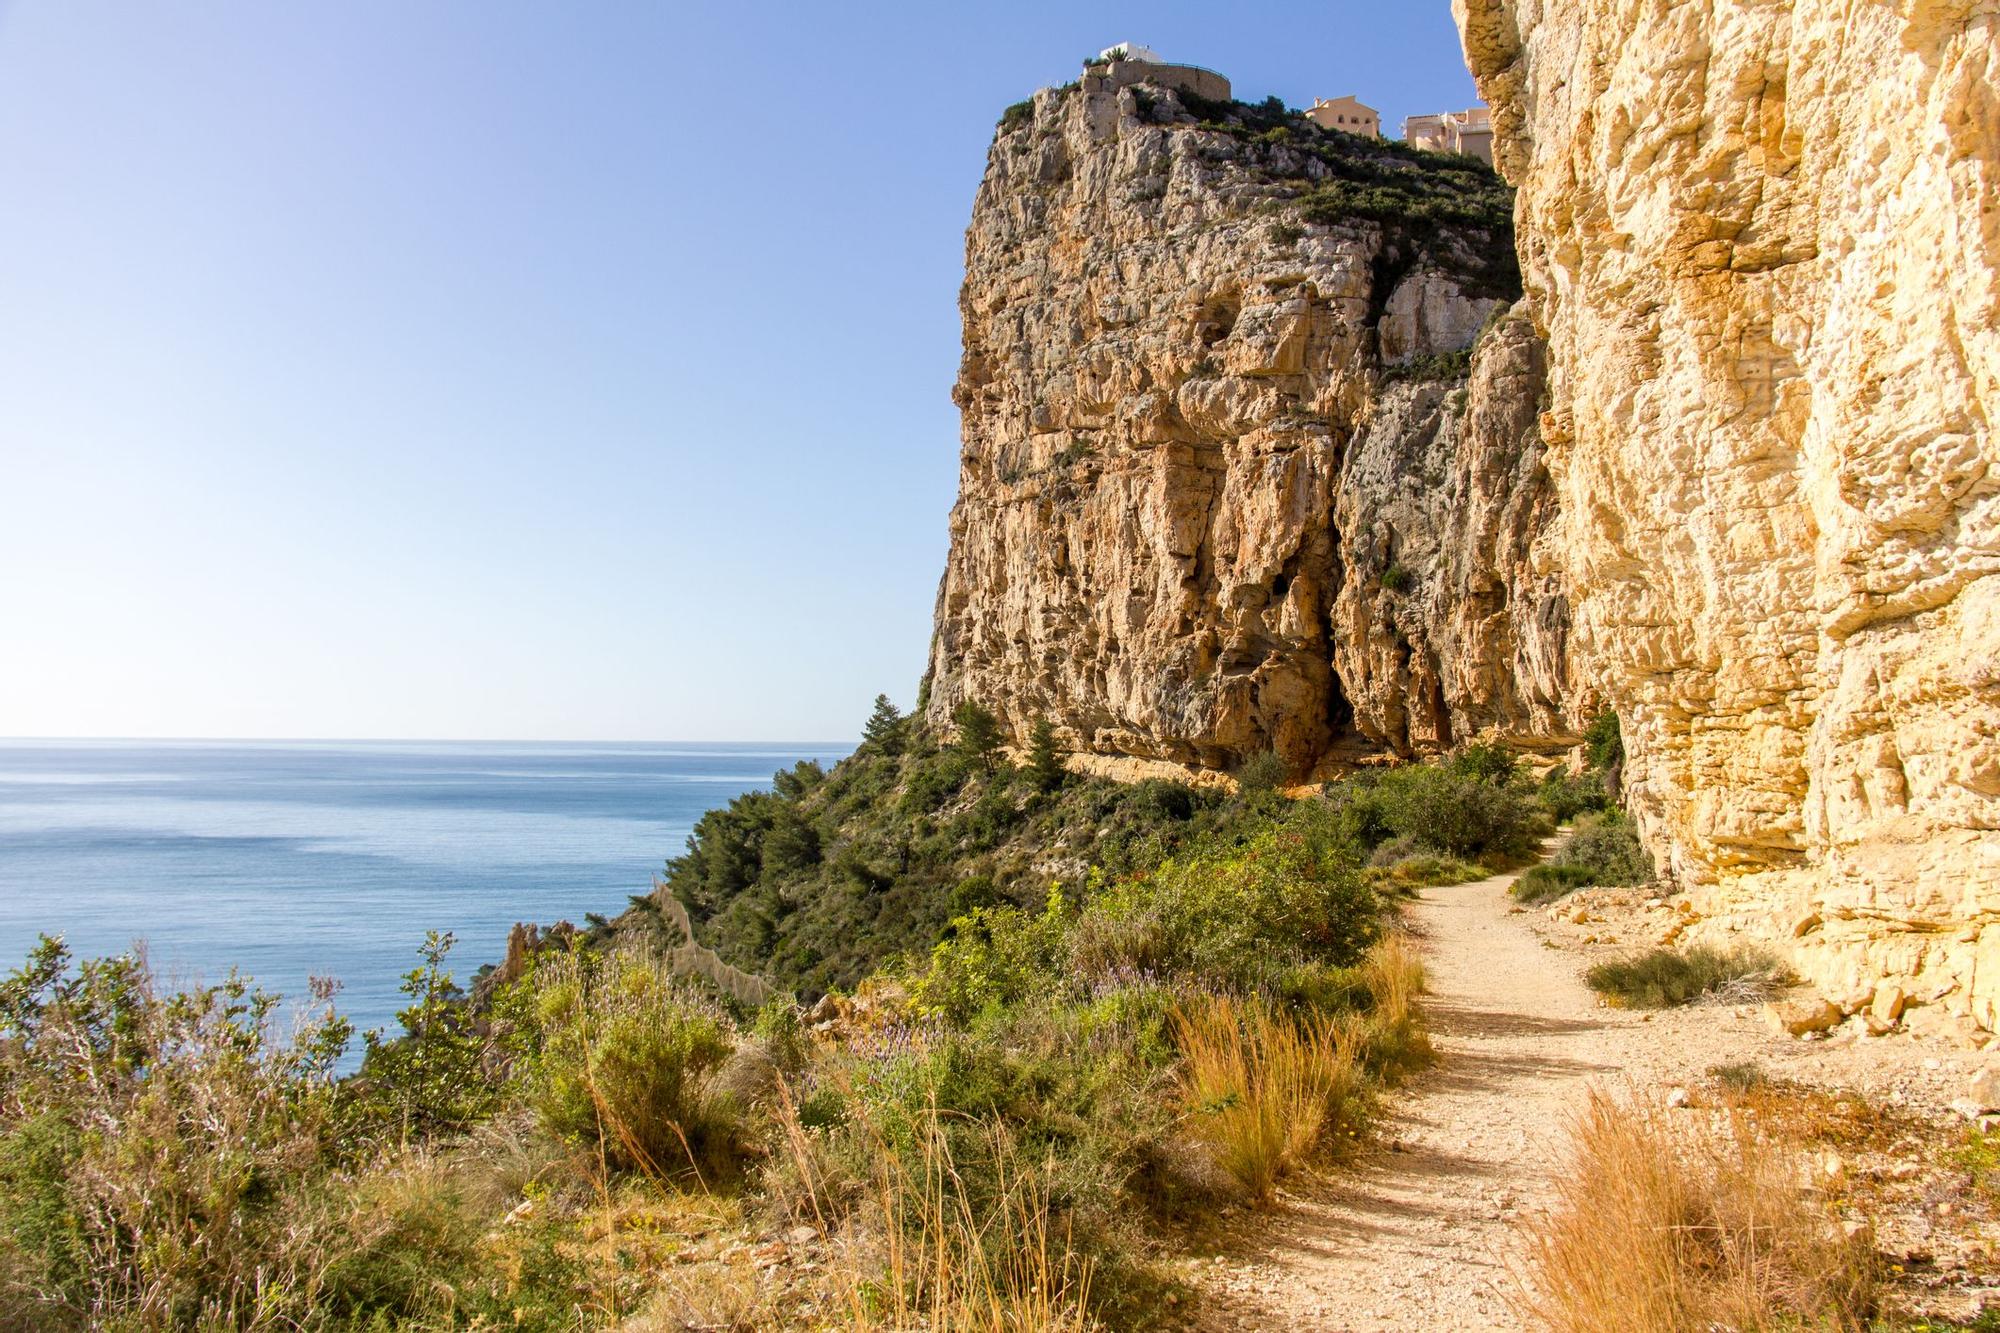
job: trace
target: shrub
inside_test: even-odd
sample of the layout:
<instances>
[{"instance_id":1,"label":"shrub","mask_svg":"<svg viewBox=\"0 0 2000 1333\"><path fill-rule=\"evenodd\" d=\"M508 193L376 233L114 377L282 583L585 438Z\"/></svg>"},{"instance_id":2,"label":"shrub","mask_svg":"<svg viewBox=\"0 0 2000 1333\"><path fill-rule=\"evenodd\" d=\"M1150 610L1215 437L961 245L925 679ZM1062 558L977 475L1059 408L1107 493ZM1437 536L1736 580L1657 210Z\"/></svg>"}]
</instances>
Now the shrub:
<instances>
[{"instance_id":1,"label":"shrub","mask_svg":"<svg viewBox=\"0 0 2000 1333\"><path fill-rule=\"evenodd\" d=\"M1488 871L1480 865L1428 849L1419 839L1399 835L1379 845L1370 856L1371 881L1378 885L1402 889L1455 885L1487 878Z\"/></svg>"},{"instance_id":2,"label":"shrub","mask_svg":"<svg viewBox=\"0 0 2000 1333\"><path fill-rule=\"evenodd\" d=\"M1300 802L1280 826L1258 835L1238 849L1207 849L1180 861L1167 861L1152 873L1119 881L1086 904L1070 944L1072 966L1084 977L1192 975L1241 989L1258 989L1291 962L1309 959L1340 966L1358 960L1379 930L1378 902L1359 871L1352 847L1339 838L1333 812L1322 802Z\"/></svg>"},{"instance_id":3,"label":"shrub","mask_svg":"<svg viewBox=\"0 0 2000 1333\"><path fill-rule=\"evenodd\" d=\"M1753 1062L1734 1062L1711 1067L1706 1073L1729 1092L1741 1096L1755 1091L1767 1085L1769 1080L1760 1067Z\"/></svg>"},{"instance_id":4,"label":"shrub","mask_svg":"<svg viewBox=\"0 0 2000 1333\"><path fill-rule=\"evenodd\" d=\"M998 126L998 133L1009 133L1032 122L1034 114L1034 105L1032 99L1018 102L1007 107L1001 116Z\"/></svg>"},{"instance_id":5,"label":"shrub","mask_svg":"<svg viewBox=\"0 0 2000 1333\"><path fill-rule=\"evenodd\" d=\"M0 1273L11 1280L0 1306L33 1328L237 1326L256 1310L273 1323L306 1316L306 1283L312 1265L335 1241L302 1207L309 1178L334 1163L339 1104L331 1073L346 1045L348 1026L324 1013L310 1015L289 1041L276 1041L269 1027L278 999L233 976L223 984L162 994L142 962L128 956L74 963L61 942L44 938L21 969L0 980L0 1256Z\"/></svg>"},{"instance_id":6,"label":"shrub","mask_svg":"<svg viewBox=\"0 0 2000 1333\"><path fill-rule=\"evenodd\" d=\"M933 948L927 969L913 983L913 999L920 1010L962 1025L988 1006L1016 1003L1048 987L1055 978L1064 941L1067 914L1060 888L1052 889L1043 913L1032 917L1013 907L981 908L952 922L951 935Z\"/></svg>"},{"instance_id":7,"label":"shrub","mask_svg":"<svg viewBox=\"0 0 2000 1333\"><path fill-rule=\"evenodd\" d=\"M460 1131L492 1111L496 1091L487 1076L488 1045L450 972L443 968L454 944L453 934L430 931L419 950L421 965L404 976L400 989L412 1002L397 1014L401 1035L390 1039L373 1030L367 1034L361 1086L374 1112L392 1123L400 1140L425 1139Z\"/></svg>"},{"instance_id":8,"label":"shrub","mask_svg":"<svg viewBox=\"0 0 2000 1333\"><path fill-rule=\"evenodd\" d=\"M1593 720L1584 735L1588 763L1594 769L1607 770L1623 762L1624 754L1620 721L1615 713L1607 711Z\"/></svg>"},{"instance_id":9,"label":"shrub","mask_svg":"<svg viewBox=\"0 0 2000 1333\"><path fill-rule=\"evenodd\" d=\"M1651 882L1655 876L1655 868L1651 858L1640 843L1632 822L1614 810L1580 820L1576 831L1553 856L1551 864L1560 868L1580 870L1588 875L1587 884L1606 886L1642 885Z\"/></svg>"},{"instance_id":10,"label":"shrub","mask_svg":"<svg viewBox=\"0 0 2000 1333\"><path fill-rule=\"evenodd\" d=\"M1174 1015L1174 1032L1183 1057L1181 1087L1189 1134L1213 1151L1219 1163L1253 1199L1266 1200L1279 1177L1300 1164L1332 1131L1353 1129L1353 1107L1360 1088L1356 1028L1321 1016L1292 1017L1275 1011L1261 1001L1220 995L1195 999Z\"/></svg>"},{"instance_id":11,"label":"shrub","mask_svg":"<svg viewBox=\"0 0 2000 1333\"><path fill-rule=\"evenodd\" d=\"M1464 857L1519 850L1528 835L1528 803L1517 792L1435 766L1419 766L1397 772L1388 784L1391 795L1391 826L1401 833L1414 836L1452 855Z\"/></svg>"},{"instance_id":12,"label":"shrub","mask_svg":"<svg viewBox=\"0 0 2000 1333\"><path fill-rule=\"evenodd\" d=\"M1384 368L1382 379L1385 384L1404 382L1430 382L1463 379L1470 374L1473 352L1472 346L1453 351L1417 356L1405 362Z\"/></svg>"},{"instance_id":13,"label":"shrub","mask_svg":"<svg viewBox=\"0 0 2000 1333\"><path fill-rule=\"evenodd\" d=\"M1528 904L1544 903L1565 895L1578 888L1588 886L1594 882L1590 871L1585 867L1542 864L1530 868L1518 878L1510 888L1510 895L1517 901Z\"/></svg>"},{"instance_id":14,"label":"shrub","mask_svg":"<svg viewBox=\"0 0 2000 1333\"><path fill-rule=\"evenodd\" d=\"M1604 809L1611 801L1602 773L1588 770L1574 775L1556 768L1546 775L1537 791L1537 800L1545 811L1558 823L1566 823L1585 812Z\"/></svg>"},{"instance_id":15,"label":"shrub","mask_svg":"<svg viewBox=\"0 0 2000 1333\"><path fill-rule=\"evenodd\" d=\"M1551 1213L1530 1222L1525 1314L1559 1333L1688 1333L1709 1329L1864 1328L1871 1313L1876 1277L1868 1233L1847 1237L1830 1207L1812 1202L1799 1190L1799 1164L1740 1115L1717 1126L1649 1104L1626 1108L1596 1093L1572 1131L1570 1161L1557 1183L1557 1203Z\"/></svg>"},{"instance_id":16,"label":"shrub","mask_svg":"<svg viewBox=\"0 0 2000 1333\"><path fill-rule=\"evenodd\" d=\"M1240 792L1248 797L1276 792L1282 787L1289 775L1288 767L1274 751L1266 749L1251 756L1242 762L1235 774Z\"/></svg>"},{"instance_id":17,"label":"shrub","mask_svg":"<svg viewBox=\"0 0 2000 1333\"><path fill-rule=\"evenodd\" d=\"M1659 948L1624 959L1597 964L1586 975L1587 984L1621 1007L1656 1009L1683 1005L1710 995L1749 998L1766 993L1782 982L1783 970L1769 954L1746 948L1724 951L1698 946L1683 950Z\"/></svg>"},{"instance_id":18,"label":"shrub","mask_svg":"<svg viewBox=\"0 0 2000 1333\"><path fill-rule=\"evenodd\" d=\"M514 1042L523 1053L520 1072L525 1098L550 1134L582 1148L614 1169L637 1170L664 1180L692 1173L706 1183L733 1167L738 1123L736 1109L710 1087L734 1047L725 1019L654 959L626 950L601 959L574 950L538 966L512 1008Z\"/></svg>"},{"instance_id":19,"label":"shrub","mask_svg":"<svg viewBox=\"0 0 2000 1333\"><path fill-rule=\"evenodd\" d=\"M955 751L936 756L908 768L899 807L903 813L919 815L934 813L962 789L973 774L973 764Z\"/></svg>"},{"instance_id":20,"label":"shrub","mask_svg":"<svg viewBox=\"0 0 2000 1333\"><path fill-rule=\"evenodd\" d=\"M1385 589L1393 593L1404 593L1414 586L1415 578L1409 569L1398 562L1392 562L1382 573L1380 582Z\"/></svg>"}]
</instances>

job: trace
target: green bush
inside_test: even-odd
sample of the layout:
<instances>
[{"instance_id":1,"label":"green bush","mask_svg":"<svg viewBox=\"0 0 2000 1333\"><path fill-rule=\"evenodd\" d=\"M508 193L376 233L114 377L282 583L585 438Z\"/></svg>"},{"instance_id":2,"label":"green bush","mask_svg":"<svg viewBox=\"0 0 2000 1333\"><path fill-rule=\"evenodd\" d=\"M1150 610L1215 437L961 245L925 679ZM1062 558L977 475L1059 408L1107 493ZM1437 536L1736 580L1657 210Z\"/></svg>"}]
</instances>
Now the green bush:
<instances>
[{"instance_id":1,"label":"green bush","mask_svg":"<svg viewBox=\"0 0 2000 1333\"><path fill-rule=\"evenodd\" d=\"M374 1030L365 1035L366 1052L358 1086L370 1111L391 1125L399 1142L459 1132L491 1112L496 1093L486 1074L489 1058L488 1044L451 973L443 967L456 939L452 934L430 931L419 950L421 965L405 975L400 989L412 1002L397 1015L401 1032L392 1038Z\"/></svg>"},{"instance_id":2,"label":"green bush","mask_svg":"<svg viewBox=\"0 0 2000 1333\"><path fill-rule=\"evenodd\" d=\"M1725 951L1699 946L1683 950L1664 948L1597 965L1585 975L1589 985L1621 1007L1656 1009L1686 1004L1720 991L1749 998L1766 993L1783 981L1783 971L1774 958L1758 950L1744 948Z\"/></svg>"},{"instance_id":3,"label":"green bush","mask_svg":"<svg viewBox=\"0 0 2000 1333\"><path fill-rule=\"evenodd\" d=\"M1207 850L1113 884L1086 905L1072 937L1071 964L1081 976L1100 978L1196 974L1242 989L1258 989L1289 964L1306 958L1338 966L1356 961L1379 931L1379 904L1359 869L1355 849L1341 837L1336 813L1323 801L1299 802L1283 822L1236 848Z\"/></svg>"},{"instance_id":4,"label":"green bush","mask_svg":"<svg viewBox=\"0 0 2000 1333\"><path fill-rule=\"evenodd\" d=\"M306 1316L306 1268L329 1238L315 1233L302 1205L308 1180L336 1164L342 1107L331 1073L347 1044L349 1027L326 1013L311 1014L288 1042L270 1032L277 999L239 979L163 995L141 962L129 957L74 962L61 942L44 938L21 969L0 980L0 1246L13 1280L0 1305L34 1312L19 1326L41 1328L219 1326L256 1307L275 1322Z\"/></svg>"},{"instance_id":5,"label":"green bush","mask_svg":"<svg viewBox=\"0 0 2000 1333\"><path fill-rule=\"evenodd\" d=\"M512 1041L520 1053L519 1076L525 1098L552 1136L585 1149L615 1167L668 1178L690 1172L708 1182L734 1168L739 1126L737 1112L711 1085L734 1046L726 1018L665 970L663 962L629 950L600 959L576 950L542 962L522 984L524 992L510 1008Z\"/></svg>"},{"instance_id":6,"label":"green bush","mask_svg":"<svg viewBox=\"0 0 2000 1333\"><path fill-rule=\"evenodd\" d=\"M1426 850L1418 850L1405 855L1383 858L1380 848L1370 862L1371 880L1379 887L1404 890L1455 885L1487 879L1489 873L1485 867L1454 857Z\"/></svg>"},{"instance_id":7,"label":"green bush","mask_svg":"<svg viewBox=\"0 0 2000 1333\"><path fill-rule=\"evenodd\" d=\"M1608 711L1599 715L1586 730L1584 738L1589 765L1594 769L1605 770L1623 762L1624 754L1620 722L1616 714Z\"/></svg>"},{"instance_id":8,"label":"green bush","mask_svg":"<svg viewBox=\"0 0 2000 1333\"><path fill-rule=\"evenodd\" d=\"M1558 823L1567 823L1581 813L1604 809L1611 801L1602 773L1592 770L1573 775L1559 768L1549 771L1537 790L1536 798L1544 810Z\"/></svg>"},{"instance_id":9,"label":"green bush","mask_svg":"<svg viewBox=\"0 0 2000 1333\"><path fill-rule=\"evenodd\" d=\"M1473 351L1469 346L1455 351L1417 356L1403 363L1386 367L1381 375L1385 384L1404 382L1420 383L1463 379L1470 374Z\"/></svg>"},{"instance_id":10,"label":"green bush","mask_svg":"<svg viewBox=\"0 0 2000 1333\"><path fill-rule=\"evenodd\" d=\"M1634 824L1619 811L1610 810L1580 819L1574 833L1552 858L1553 865L1581 869L1589 873L1591 884L1607 886L1644 885L1656 877L1653 861L1638 839Z\"/></svg>"},{"instance_id":11,"label":"green bush","mask_svg":"<svg viewBox=\"0 0 2000 1333\"><path fill-rule=\"evenodd\" d=\"M1498 760L1482 750L1473 758L1429 764L1412 764L1384 772L1358 774L1329 786L1341 832L1370 849L1392 837L1407 837L1432 849L1464 860L1494 854L1519 855L1533 843L1536 809L1513 775L1509 758L1504 779L1497 781L1481 774Z\"/></svg>"},{"instance_id":12,"label":"green bush","mask_svg":"<svg viewBox=\"0 0 2000 1333\"><path fill-rule=\"evenodd\" d=\"M1250 756L1238 768L1235 774L1240 792L1246 795L1259 795L1277 792L1284 784L1289 776L1288 767L1275 752L1267 749Z\"/></svg>"},{"instance_id":13,"label":"green bush","mask_svg":"<svg viewBox=\"0 0 2000 1333\"><path fill-rule=\"evenodd\" d=\"M1519 902L1533 904L1547 902L1593 883L1590 871L1584 867L1543 864L1532 867L1520 876L1510 888L1510 895Z\"/></svg>"},{"instance_id":14,"label":"green bush","mask_svg":"<svg viewBox=\"0 0 2000 1333\"><path fill-rule=\"evenodd\" d=\"M1406 567L1399 563L1391 563L1384 571L1381 577L1381 585L1387 590L1393 593L1405 593L1414 586L1415 577Z\"/></svg>"},{"instance_id":15,"label":"green bush","mask_svg":"<svg viewBox=\"0 0 2000 1333\"><path fill-rule=\"evenodd\" d=\"M1068 914L1059 888L1051 890L1044 912L1032 916L1012 907L981 908L952 922L951 935L932 949L928 967L913 984L913 997L920 1010L962 1024L989 1007L1019 1003L1057 982Z\"/></svg>"}]
</instances>

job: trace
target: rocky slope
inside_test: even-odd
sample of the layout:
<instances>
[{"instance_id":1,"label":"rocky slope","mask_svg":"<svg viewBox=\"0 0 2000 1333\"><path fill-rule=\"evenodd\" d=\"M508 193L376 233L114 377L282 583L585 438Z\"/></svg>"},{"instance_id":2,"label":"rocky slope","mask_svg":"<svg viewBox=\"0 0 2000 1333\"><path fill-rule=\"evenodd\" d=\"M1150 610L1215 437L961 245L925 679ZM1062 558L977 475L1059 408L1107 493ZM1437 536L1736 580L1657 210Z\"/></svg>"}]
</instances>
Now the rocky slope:
<instances>
[{"instance_id":1,"label":"rocky slope","mask_svg":"<svg viewBox=\"0 0 2000 1333\"><path fill-rule=\"evenodd\" d=\"M968 234L963 363L955 395L963 413L961 485L938 607L929 710L940 721L968 696L994 708L1017 735L1046 714L1073 748L1127 773L1164 765L1222 769L1271 748L1300 776L1368 755L1432 753L1484 731L1550 750L1571 743L1582 708L1570 677L1568 604L1548 533L1554 501L1536 420L1546 372L1542 341L1510 308L1518 290L1506 189L1481 166L1332 134L1272 108L1212 103L1156 85L1116 88L1091 80L1011 110L995 140Z\"/></svg>"},{"instance_id":2,"label":"rocky slope","mask_svg":"<svg viewBox=\"0 0 2000 1333\"><path fill-rule=\"evenodd\" d=\"M2000 84L2000 13L1989 0L1903 0L1868 5L1711 0L1661 7L1582 0L1455 0L1469 59L1496 116L1503 170L1520 188L1521 251L1535 320L1551 341L1550 406L1544 424L1579 671L1625 718L1631 795L1651 841L1722 924L1783 942L1831 998L1855 1006L1880 983L1993 1025L2000 1016L2000 467Z\"/></svg>"}]
</instances>

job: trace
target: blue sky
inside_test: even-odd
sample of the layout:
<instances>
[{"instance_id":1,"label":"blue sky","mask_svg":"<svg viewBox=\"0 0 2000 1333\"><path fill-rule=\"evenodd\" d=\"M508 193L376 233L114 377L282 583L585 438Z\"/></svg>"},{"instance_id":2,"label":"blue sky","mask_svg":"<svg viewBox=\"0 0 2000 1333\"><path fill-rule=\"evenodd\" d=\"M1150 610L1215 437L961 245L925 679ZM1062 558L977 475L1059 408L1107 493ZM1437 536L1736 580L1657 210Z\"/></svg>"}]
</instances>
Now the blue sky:
<instances>
[{"instance_id":1,"label":"blue sky","mask_svg":"<svg viewBox=\"0 0 2000 1333\"><path fill-rule=\"evenodd\" d=\"M1446 3L871 5L202 0L199 4L0 0L0 367L0 735L585 739L831 739L853 735L878 689L908 704L923 662L956 474L957 309L964 227L997 114L1036 88L1073 78L1083 55L1125 39L1229 74L1240 98L1360 94L1385 122L1472 101Z\"/></svg>"}]
</instances>

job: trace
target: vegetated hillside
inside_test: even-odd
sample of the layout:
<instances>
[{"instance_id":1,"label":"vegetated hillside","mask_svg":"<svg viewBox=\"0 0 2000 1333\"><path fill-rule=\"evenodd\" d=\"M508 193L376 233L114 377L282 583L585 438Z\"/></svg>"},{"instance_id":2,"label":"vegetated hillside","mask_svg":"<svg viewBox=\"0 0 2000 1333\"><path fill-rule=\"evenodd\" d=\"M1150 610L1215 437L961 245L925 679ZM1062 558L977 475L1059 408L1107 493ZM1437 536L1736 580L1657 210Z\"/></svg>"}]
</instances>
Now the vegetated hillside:
<instances>
[{"instance_id":1,"label":"vegetated hillside","mask_svg":"<svg viewBox=\"0 0 2000 1333\"><path fill-rule=\"evenodd\" d=\"M53 940L0 983L0 1327L351 1331L504 1328L560 1333L640 1319L633 1327L1154 1327L1177 1299L1168 1240L1178 1219L1269 1194L1278 1178L1359 1135L1378 1086L1424 1058L1412 954L1393 936L1337 806L1259 794L1171 817L1178 856L1158 861L1127 840L1128 873L1049 892L1031 909L984 905L812 1023L786 998L746 1020L673 969L678 952L644 913L525 952L478 1010L463 1001L435 939L409 978L400 1034L370 1041L358 1076L334 1075L352 1030L317 1001L289 1035L272 1025L275 1003L242 983L164 992L136 958L76 962ZM867 755L775 799L779 811L901 773L904 785L945 762L934 747ZM956 748L982 793L1013 791L1011 770L969 739ZM1044 762L1026 770L1058 807L1070 782ZM771 814L772 848L806 836L807 822ZM696 850L726 857L743 842L711 825ZM866 919L877 941L917 931L879 911ZM907 724L891 722L870 743L890 749Z\"/></svg>"},{"instance_id":2,"label":"vegetated hillside","mask_svg":"<svg viewBox=\"0 0 2000 1333\"><path fill-rule=\"evenodd\" d=\"M921 717L898 717L884 699L859 750L828 773L809 763L778 774L773 791L743 796L699 821L684 854L670 862L661 889L687 907L697 939L726 962L809 999L829 990L850 990L864 977L902 957L919 956L952 930L954 919L990 906L1038 907L1054 888L1073 893L1174 856L1189 844L1228 845L1263 827L1291 802L1278 788L1284 765L1268 753L1244 767L1238 791L1156 778L1128 784L1067 771L1046 723L1031 732L1040 741L1018 765L1002 756L995 718L976 702L960 705L956 736L947 740ZM1539 789L1527 785L1512 754L1494 746L1475 745L1440 763L1360 773L1327 787L1344 838L1384 888L1480 876L1480 857L1504 866L1560 820L1607 806L1617 759L1615 718L1593 724L1592 765L1579 777L1553 771ZM1607 881L1573 870L1563 887ZM1630 843L1630 829L1619 823L1614 836Z\"/></svg>"},{"instance_id":3,"label":"vegetated hillside","mask_svg":"<svg viewBox=\"0 0 2000 1333\"><path fill-rule=\"evenodd\" d=\"M941 741L936 730L917 719L878 715L870 739L829 773L808 762L777 775L773 791L742 796L699 820L685 854L668 863L663 889L687 906L699 940L726 961L810 998L832 989L848 989L897 955L927 951L955 916L995 905L1039 906L1054 884L1078 891L1093 868L1112 876L1163 859L1197 837L1259 826L1280 798L1266 787L1234 801L1223 792L1163 780L1126 784L1003 763L993 736L984 749Z\"/></svg>"},{"instance_id":4,"label":"vegetated hillside","mask_svg":"<svg viewBox=\"0 0 2000 1333\"><path fill-rule=\"evenodd\" d=\"M1553 754L1573 744L1589 703L1570 687L1565 596L1543 539L1552 498L1538 429L1543 349L1530 324L1509 313L1519 292L1508 187L1481 162L1328 131L1277 104L1212 103L1155 83L1108 90L1047 89L1002 119L968 228L961 369L954 395L963 412L960 485L931 661L930 721L941 725L966 698L986 704L1017 743L1045 716L1070 748L1124 775L1232 768L1270 750L1294 779L1331 776L1360 758L1441 754L1482 733Z\"/></svg>"}]
</instances>

